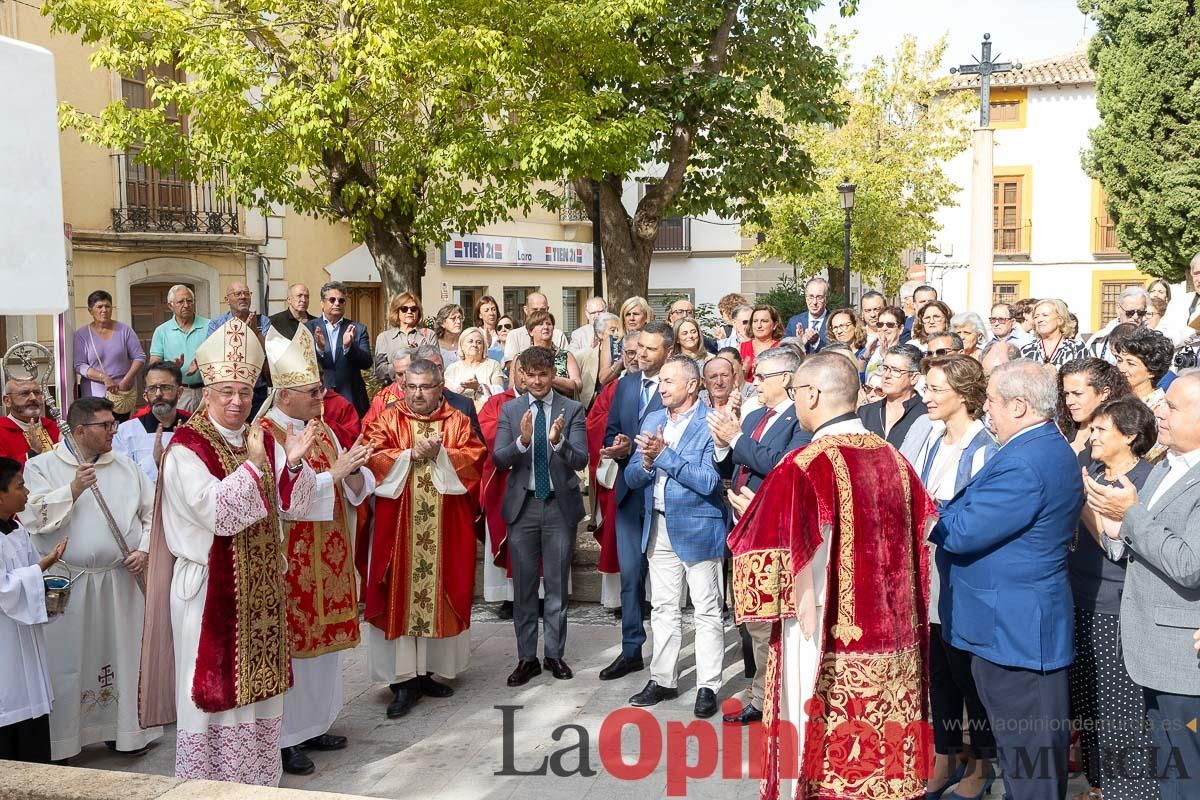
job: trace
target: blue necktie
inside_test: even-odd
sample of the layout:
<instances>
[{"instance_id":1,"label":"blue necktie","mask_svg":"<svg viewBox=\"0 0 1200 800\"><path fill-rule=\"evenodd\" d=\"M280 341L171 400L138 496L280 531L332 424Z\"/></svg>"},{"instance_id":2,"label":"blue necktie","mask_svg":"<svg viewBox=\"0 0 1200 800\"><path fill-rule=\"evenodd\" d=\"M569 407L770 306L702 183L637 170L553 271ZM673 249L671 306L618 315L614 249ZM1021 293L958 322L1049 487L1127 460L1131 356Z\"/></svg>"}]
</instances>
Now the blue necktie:
<instances>
[{"instance_id":1,"label":"blue necktie","mask_svg":"<svg viewBox=\"0 0 1200 800\"><path fill-rule=\"evenodd\" d=\"M649 404L652 394L652 388L654 383L653 379L645 378L642 380L641 401L639 411L643 411Z\"/></svg>"},{"instance_id":2,"label":"blue necktie","mask_svg":"<svg viewBox=\"0 0 1200 800\"><path fill-rule=\"evenodd\" d=\"M535 496L540 500L545 501L550 497L551 493L548 458L549 445L543 401L535 401L536 409L534 423L534 470Z\"/></svg>"}]
</instances>

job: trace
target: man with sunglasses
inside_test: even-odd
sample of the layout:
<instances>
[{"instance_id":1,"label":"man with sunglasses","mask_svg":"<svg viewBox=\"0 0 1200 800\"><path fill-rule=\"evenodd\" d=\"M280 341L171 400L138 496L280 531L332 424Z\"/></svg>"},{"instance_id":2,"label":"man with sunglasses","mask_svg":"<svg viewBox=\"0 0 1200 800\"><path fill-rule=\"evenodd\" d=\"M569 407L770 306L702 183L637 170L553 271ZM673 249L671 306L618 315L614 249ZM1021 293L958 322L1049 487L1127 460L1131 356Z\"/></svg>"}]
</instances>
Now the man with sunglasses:
<instances>
[{"instance_id":1,"label":"man with sunglasses","mask_svg":"<svg viewBox=\"0 0 1200 800\"><path fill-rule=\"evenodd\" d=\"M137 463L152 483L156 481L162 456L176 429L187 422L190 415L177 407L182 391L182 370L172 361L162 361L150 364L146 369L144 397L148 405L140 410L130 419L120 424L113 442L113 449Z\"/></svg>"},{"instance_id":2,"label":"man with sunglasses","mask_svg":"<svg viewBox=\"0 0 1200 800\"><path fill-rule=\"evenodd\" d=\"M373 361L366 326L345 317L347 294L345 284L332 280L321 287L322 316L306 323L316 343L318 360L322 370L322 381L328 389L339 394L353 405L361 418L370 406L361 371L372 367Z\"/></svg>"},{"instance_id":3,"label":"man with sunglasses","mask_svg":"<svg viewBox=\"0 0 1200 800\"><path fill-rule=\"evenodd\" d=\"M731 491L739 495L743 488L756 492L766 476L787 453L811 441L811 434L799 425L790 387L793 374L803 361L801 355L791 348L781 347L765 351L755 360L753 380L761 407L749 414L739 423L736 415L724 410L712 410L706 418L714 443L714 458L722 478L732 481ZM762 719L766 671L771 625L763 622L746 622L746 628L753 643L753 656L756 669L752 685L742 710L724 716L724 722L745 725Z\"/></svg>"},{"instance_id":4,"label":"man with sunglasses","mask_svg":"<svg viewBox=\"0 0 1200 800\"><path fill-rule=\"evenodd\" d=\"M993 304L988 321L991 331L995 340L1010 342L1020 348L1032 341L1032 337L1018 323L1017 314L1013 306L1008 303L1001 302Z\"/></svg>"},{"instance_id":5,"label":"man with sunglasses","mask_svg":"<svg viewBox=\"0 0 1200 800\"><path fill-rule=\"evenodd\" d=\"M74 452L61 442L51 450L27 461L24 474L30 497L21 518L41 555L50 554L61 540L70 539L64 566L77 575L72 591L76 598L55 622L52 635L45 637L55 703L50 718L52 759L57 760L73 757L90 744L106 742L110 750L141 755L151 741L161 736L162 728L141 729L137 709L139 668L145 601L135 579L146 572L155 488L138 465L112 449L118 425L110 400L92 397L74 401L66 418L74 434ZM123 556L90 488L99 486L130 554Z\"/></svg>"},{"instance_id":6,"label":"man with sunglasses","mask_svg":"<svg viewBox=\"0 0 1200 800\"><path fill-rule=\"evenodd\" d=\"M1113 331L1120 324L1131 324L1139 327L1144 326L1149 306L1149 295L1141 286L1132 286L1125 289L1118 298L1117 309L1117 316L1093 336L1088 345L1089 354L1112 364L1116 364L1116 356L1112 348Z\"/></svg>"},{"instance_id":7,"label":"man with sunglasses","mask_svg":"<svg viewBox=\"0 0 1200 800\"><path fill-rule=\"evenodd\" d=\"M962 339L956 334L948 332L931 336L926 343L926 355L933 357L962 354L964 347Z\"/></svg>"}]
</instances>

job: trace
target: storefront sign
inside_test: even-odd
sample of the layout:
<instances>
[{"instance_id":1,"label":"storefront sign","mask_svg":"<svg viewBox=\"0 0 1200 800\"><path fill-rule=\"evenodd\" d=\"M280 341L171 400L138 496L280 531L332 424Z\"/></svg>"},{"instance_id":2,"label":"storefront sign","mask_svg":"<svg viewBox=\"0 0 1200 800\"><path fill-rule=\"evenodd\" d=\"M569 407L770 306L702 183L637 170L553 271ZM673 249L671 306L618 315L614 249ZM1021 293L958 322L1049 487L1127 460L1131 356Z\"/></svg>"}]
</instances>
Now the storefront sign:
<instances>
[{"instance_id":1,"label":"storefront sign","mask_svg":"<svg viewBox=\"0 0 1200 800\"><path fill-rule=\"evenodd\" d=\"M468 235L454 238L444 244L442 250L443 265L449 267L518 267L548 269L592 270L592 244L525 238Z\"/></svg>"}]
</instances>

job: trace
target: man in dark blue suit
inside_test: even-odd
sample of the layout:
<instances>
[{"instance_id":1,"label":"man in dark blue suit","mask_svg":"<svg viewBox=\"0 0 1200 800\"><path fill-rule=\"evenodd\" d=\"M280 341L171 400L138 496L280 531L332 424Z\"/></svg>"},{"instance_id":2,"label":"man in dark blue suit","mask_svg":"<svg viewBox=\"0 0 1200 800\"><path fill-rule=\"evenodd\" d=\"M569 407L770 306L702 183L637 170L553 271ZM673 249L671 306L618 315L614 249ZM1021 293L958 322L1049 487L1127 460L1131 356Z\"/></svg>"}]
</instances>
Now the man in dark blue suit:
<instances>
[{"instance_id":1,"label":"man in dark blue suit","mask_svg":"<svg viewBox=\"0 0 1200 800\"><path fill-rule=\"evenodd\" d=\"M644 519L644 488L630 489L624 479L624 471L633 452L633 440L639 434L646 415L662 408L657 375L669 356L674 343L673 329L663 322L648 322L638 337L638 370L620 379L612 401L601 455L617 461L620 472L616 484L617 519L616 530L621 579L622 653L599 674L600 680L613 680L632 672L644 669L642 650L646 637L643 615L647 561L641 545Z\"/></svg>"},{"instance_id":2,"label":"man in dark blue suit","mask_svg":"<svg viewBox=\"0 0 1200 800\"><path fill-rule=\"evenodd\" d=\"M320 290L322 316L305 323L312 333L316 343L318 360L322 373L322 381L327 388L339 394L354 406L361 418L370 406L361 372L373 365L366 326L345 317L347 297L346 288L341 282L333 281L323 285Z\"/></svg>"},{"instance_id":3,"label":"man in dark blue suit","mask_svg":"<svg viewBox=\"0 0 1200 800\"><path fill-rule=\"evenodd\" d=\"M937 559L943 583L939 606L943 636L953 646L972 654L972 673L997 741L1007 796L1010 800L1058 800L1066 795L1069 739L1068 666L1073 662L1073 602L1067 563L1068 549L1074 538L1083 499L1082 482L1075 455L1053 422L1057 404L1057 377L1053 368L1023 359L998 366L990 377L985 408L1001 449L945 508L929 540L938 546Z\"/></svg>"},{"instance_id":4,"label":"man in dark blue suit","mask_svg":"<svg viewBox=\"0 0 1200 800\"><path fill-rule=\"evenodd\" d=\"M762 352L755 360L753 380L762 407L750 413L739 423L737 416L726 411L714 411L706 417L715 443L714 458L721 476L732 481L731 490L737 495L743 488L755 493L765 477L787 453L811 441L811 433L800 427L789 391L794 373L803 360L798 351L788 347L779 347ZM745 627L752 641L755 673L748 699L740 712L723 716L726 723L746 724L762 720L766 670L771 624L763 622L746 622Z\"/></svg>"},{"instance_id":5,"label":"man in dark blue suit","mask_svg":"<svg viewBox=\"0 0 1200 800\"><path fill-rule=\"evenodd\" d=\"M797 336L805 343L806 352L810 353L817 352L827 344L827 326L829 315L827 306L829 285L826 279L819 277L810 278L805 287L805 301L807 310L791 317L785 326L785 336Z\"/></svg>"}]
</instances>

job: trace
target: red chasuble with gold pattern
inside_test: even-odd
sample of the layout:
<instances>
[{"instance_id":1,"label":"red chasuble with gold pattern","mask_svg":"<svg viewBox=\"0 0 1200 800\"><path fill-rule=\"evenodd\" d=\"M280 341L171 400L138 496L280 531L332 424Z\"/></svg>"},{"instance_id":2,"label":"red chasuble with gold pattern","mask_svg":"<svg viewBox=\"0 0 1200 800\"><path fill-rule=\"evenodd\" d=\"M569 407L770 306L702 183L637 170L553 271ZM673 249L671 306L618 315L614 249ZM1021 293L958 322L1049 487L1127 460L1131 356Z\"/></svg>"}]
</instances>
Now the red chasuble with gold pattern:
<instances>
[{"instance_id":1,"label":"red chasuble with gold pattern","mask_svg":"<svg viewBox=\"0 0 1200 800\"><path fill-rule=\"evenodd\" d=\"M288 566L286 577L288 592L287 612L293 658L310 658L356 646L359 640L358 604L352 544L353 530L341 487L335 485L333 519L328 521L288 520L284 522L284 543ZM333 431L323 424L314 446L306 460L317 474L328 472L336 461L338 453ZM263 423L281 446L286 441L287 431L268 417Z\"/></svg>"},{"instance_id":2,"label":"red chasuble with gold pattern","mask_svg":"<svg viewBox=\"0 0 1200 800\"><path fill-rule=\"evenodd\" d=\"M924 539L936 518L935 507L911 467L896 450L874 434L827 435L789 454L766 478L754 500L727 539L734 558L734 592L737 620L774 622L764 712L765 744L762 798L778 798L780 775L796 775L795 765L780 764L781 619L798 616L794 578L812 564L821 547L828 547L821 649L812 699L807 704L797 797L806 800L913 800L924 797L928 760L928 557Z\"/></svg>"},{"instance_id":3,"label":"red chasuble with gold pattern","mask_svg":"<svg viewBox=\"0 0 1200 800\"><path fill-rule=\"evenodd\" d=\"M371 543L367 581L364 585L365 619L392 639L402 636L449 638L468 629L474 585L476 542L473 525L478 511L475 503L486 446L472 432L468 418L444 402L429 416L416 415L402 399L378 415L363 431L374 452L367 465L381 483L404 451L411 449L415 440L439 436L445 454L467 494L441 494L434 485L433 460L411 461L404 489L396 499L376 497L374 534Z\"/></svg>"}]
</instances>

